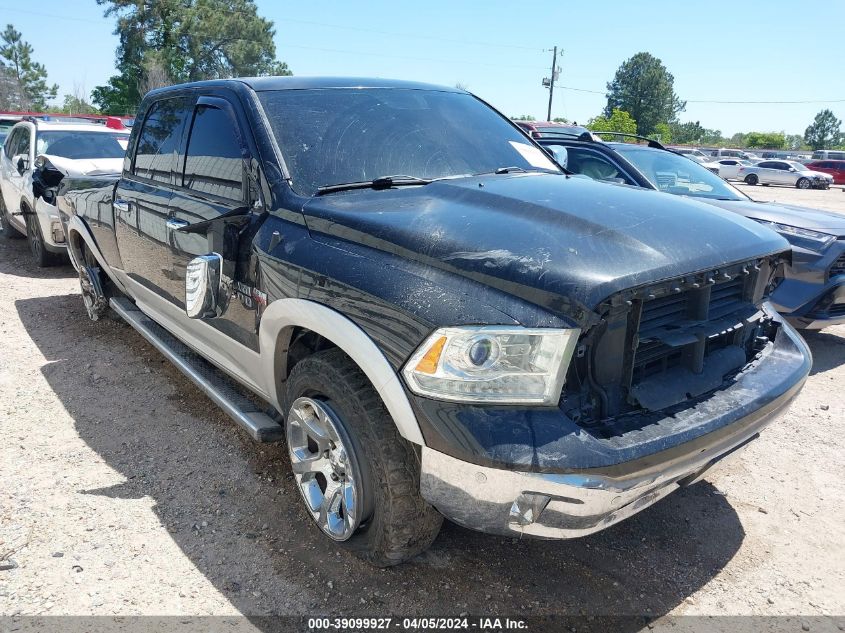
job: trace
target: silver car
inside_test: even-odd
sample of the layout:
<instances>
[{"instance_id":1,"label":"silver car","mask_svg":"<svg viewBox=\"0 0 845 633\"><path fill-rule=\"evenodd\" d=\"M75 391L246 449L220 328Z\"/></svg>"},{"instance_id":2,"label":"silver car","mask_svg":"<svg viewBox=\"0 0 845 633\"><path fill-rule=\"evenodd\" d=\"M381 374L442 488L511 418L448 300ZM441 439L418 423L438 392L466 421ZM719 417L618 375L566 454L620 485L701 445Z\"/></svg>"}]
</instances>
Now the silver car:
<instances>
[{"instance_id":1,"label":"silver car","mask_svg":"<svg viewBox=\"0 0 845 633\"><path fill-rule=\"evenodd\" d=\"M762 184L767 185L771 184L792 186L802 189L819 188L828 189L833 182L833 177L825 173L810 170L805 166L795 161L779 160L767 160L752 166L744 166L739 169L738 178L750 185Z\"/></svg>"}]
</instances>

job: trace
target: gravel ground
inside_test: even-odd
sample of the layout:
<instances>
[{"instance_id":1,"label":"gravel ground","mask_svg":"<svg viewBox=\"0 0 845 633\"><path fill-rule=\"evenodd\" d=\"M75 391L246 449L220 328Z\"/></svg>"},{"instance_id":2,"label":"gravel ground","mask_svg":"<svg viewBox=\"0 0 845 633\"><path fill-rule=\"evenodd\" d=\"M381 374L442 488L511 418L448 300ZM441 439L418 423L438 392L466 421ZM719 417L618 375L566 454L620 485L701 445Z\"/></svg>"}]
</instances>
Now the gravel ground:
<instances>
[{"instance_id":1,"label":"gravel ground","mask_svg":"<svg viewBox=\"0 0 845 633\"><path fill-rule=\"evenodd\" d=\"M23 241L0 241L0 282L6 290L0 302L0 482L0 614L151 615L371 614L626 615L703 614L820 616L845 614L845 457L845 404L839 390L845 381L845 325L807 336L815 358L813 373L794 406L737 460L712 477L599 534L566 542L509 539L480 535L448 523L429 552L398 568L378 571L331 547L310 523L294 488L283 445L256 445L128 326L114 319L92 324L85 316L71 267L40 271L33 264ZM741 186L755 195L845 210L843 191L807 191Z\"/></svg>"},{"instance_id":2,"label":"gravel ground","mask_svg":"<svg viewBox=\"0 0 845 633\"><path fill-rule=\"evenodd\" d=\"M744 193L757 200L768 201L828 210L845 213L845 185L836 185L827 190L814 189L808 190L800 190L794 187L778 186L749 186L744 183L731 181L731 183Z\"/></svg>"}]
</instances>

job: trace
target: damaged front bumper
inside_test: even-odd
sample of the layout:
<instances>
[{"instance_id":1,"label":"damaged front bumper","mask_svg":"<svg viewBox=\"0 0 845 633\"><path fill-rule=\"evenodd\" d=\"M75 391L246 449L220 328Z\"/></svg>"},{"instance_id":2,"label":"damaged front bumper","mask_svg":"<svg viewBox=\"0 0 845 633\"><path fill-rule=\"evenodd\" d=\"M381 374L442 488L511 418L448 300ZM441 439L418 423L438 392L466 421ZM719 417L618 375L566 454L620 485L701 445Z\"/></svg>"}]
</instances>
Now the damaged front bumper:
<instances>
[{"instance_id":1,"label":"damaged front bumper","mask_svg":"<svg viewBox=\"0 0 845 633\"><path fill-rule=\"evenodd\" d=\"M814 330L845 323L845 275L841 263L845 258L845 239L839 238L821 254L793 247L793 263L786 271L786 276L771 294L771 300L777 311L784 315L789 323L796 328Z\"/></svg>"},{"instance_id":2,"label":"damaged front bumper","mask_svg":"<svg viewBox=\"0 0 845 633\"><path fill-rule=\"evenodd\" d=\"M39 222L45 246L48 251L55 253L62 253L66 252L66 242L64 229L60 219L57 207L49 204L40 197L35 200L36 217Z\"/></svg>"},{"instance_id":3,"label":"damaged front bumper","mask_svg":"<svg viewBox=\"0 0 845 633\"><path fill-rule=\"evenodd\" d=\"M678 488L698 481L717 464L736 454L758 436L760 430L781 414L800 390L810 370L811 356L806 344L792 328L786 325L779 331L772 348L765 358L728 387L715 393L673 416L672 424L685 417L691 423L717 429L665 450L639 456L632 460L607 466L554 473L516 471L474 464L427 447L422 448L421 489L423 497L449 519L468 528L501 535L527 535L544 538L573 538L602 530L644 509Z\"/></svg>"}]
</instances>

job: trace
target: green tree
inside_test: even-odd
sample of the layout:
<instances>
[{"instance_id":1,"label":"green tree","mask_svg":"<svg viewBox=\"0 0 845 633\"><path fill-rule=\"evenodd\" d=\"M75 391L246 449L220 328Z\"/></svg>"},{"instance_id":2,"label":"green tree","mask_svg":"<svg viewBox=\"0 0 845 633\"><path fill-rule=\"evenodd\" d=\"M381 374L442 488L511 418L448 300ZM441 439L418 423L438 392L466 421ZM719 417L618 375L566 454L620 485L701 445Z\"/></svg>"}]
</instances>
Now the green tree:
<instances>
[{"instance_id":1,"label":"green tree","mask_svg":"<svg viewBox=\"0 0 845 633\"><path fill-rule=\"evenodd\" d=\"M0 110L23 110L22 103L26 102L26 99L17 76L8 68L0 62Z\"/></svg>"},{"instance_id":2,"label":"green tree","mask_svg":"<svg viewBox=\"0 0 845 633\"><path fill-rule=\"evenodd\" d=\"M711 129L704 128L702 135L699 140L700 143L704 145L722 145L726 144L726 139L722 135L721 130Z\"/></svg>"},{"instance_id":3,"label":"green tree","mask_svg":"<svg viewBox=\"0 0 845 633\"><path fill-rule=\"evenodd\" d=\"M768 133L750 132L745 135L745 147L750 148L783 149L786 144L785 134L773 132Z\"/></svg>"},{"instance_id":4,"label":"green tree","mask_svg":"<svg viewBox=\"0 0 845 633\"><path fill-rule=\"evenodd\" d=\"M670 122L669 126L672 140L676 143L681 144L692 144L700 142L705 133L705 129L697 121L684 123L674 122Z\"/></svg>"},{"instance_id":5,"label":"green tree","mask_svg":"<svg viewBox=\"0 0 845 633\"><path fill-rule=\"evenodd\" d=\"M808 149L804 141L804 136L795 134L785 135L785 149L790 150L797 150Z\"/></svg>"},{"instance_id":6,"label":"green tree","mask_svg":"<svg viewBox=\"0 0 845 633\"><path fill-rule=\"evenodd\" d=\"M586 127L594 132L619 132L629 134L637 134L637 121L633 119L629 113L619 109L614 109L609 117L602 115L589 120Z\"/></svg>"},{"instance_id":7,"label":"green tree","mask_svg":"<svg viewBox=\"0 0 845 633\"><path fill-rule=\"evenodd\" d=\"M97 0L98 4L106 6L105 16L117 18L116 32L118 36L117 63L119 74L111 77L107 85L96 87L92 94L94 102L108 113L130 113L136 110L146 88L175 83L237 76L292 75L286 64L276 59L273 22L258 16L254 0L157 0L153 2L140 2L136 0Z\"/></svg>"},{"instance_id":8,"label":"green tree","mask_svg":"<svg viewBox=\"0 0 845 633\"><path fill-rule=\"evenodd\" d=\"M512 120L517 121L534 121L536 120L534 116L530 115L521 115L513 117L512 116Z\"/></svg>"},{"instance_id":9,"label":"green tree","mask_svg":"<svg viewBox=\"0 0 845 633\"><path fill-rule=\"evenodd\" d=\"M737 148L741 148L745 147L746 139L746 134L738 132L733 135L726 144L730 144L732 146Z\"/></svg>"},{"instance_id":10,"label":"green tree","mask_svg":"<svg viewBox=\"0 0 845 633\"><path fill-rule=\"evenodd\" d=\"M678 98L673 89L674 79L660 60L646 52L640 52L624 62L617 71L613 80L607 84L607 105L604 112L604 117L611 117L613 110L618 109L628 112L636 121L642 135L652 134L659 123L675 121L678 113L684 110L686 104Z\"/></svg>"},{"instance_id":11,"label":"green tree","mask_svg":"<svg viewBox=\"0 0 845 633\"><path fill-rule=\"evenodd\" d=\"M565 123L563 124L569 123L568 119L567 119L563 117L556 117L552 119L552 122L559 123Z\"/></svg>"},{"instance_id":12,"label":"green tree","mask_svg":"<svg viewBox=\"0 0 845 633\"><path fill-rule=\"evenodd\" d=\"M841 120L838 119L830 109L824 109L817 114L812 124L806 128L804 136L805 142L813 149L829 149L841 142Z\"/></svg>"},{"instance_id":13,"label":"green tree","mask_svg":"<svg viewBox=\"0 0 845 633\"><path fill-rule=\"evenodd\" d=\"M97 109L83 97L71 94L64 95L63 104L61 111L67 114L94 114L99 113Z\"/></svg>"},{"instance_id":14,"label":"green tree","mask_svg":"<svg viewBox=\"0 0 845 633\"><path fill-rule=\"evenodd\" d=\"M45 110L47 106L47 101L56 97L58 89L57 85L48 86L47 81L47 71L43 65L32 60L33 49L30 44L22 40L22 34L14 29L13 25L8 24L5 30L0 36L3 42L0 46L0 65L3 69L3 73L16 88L16 94L11 105L14 109L29 110Z\"/></svg>"},{"instance_id":15,"label":"green tree","mask_svg":"<svg viewBox=\"0 0 845 633\"><path fill-rule=\"evenodd\" d=\"M648 136L648 137L658 141L659 142L664 144L672 142L672 134L670 126L668 123L658 123L655 127L654 132Z\"/></svg>"}]
</instances>

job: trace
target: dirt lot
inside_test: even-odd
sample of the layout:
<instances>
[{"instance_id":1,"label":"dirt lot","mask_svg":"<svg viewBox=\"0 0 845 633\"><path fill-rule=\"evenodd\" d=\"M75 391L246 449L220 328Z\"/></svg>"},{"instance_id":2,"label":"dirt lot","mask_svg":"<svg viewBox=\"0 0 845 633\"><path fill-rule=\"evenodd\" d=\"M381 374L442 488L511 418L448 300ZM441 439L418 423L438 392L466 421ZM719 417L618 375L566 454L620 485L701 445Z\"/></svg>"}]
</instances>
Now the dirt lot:
<instances>
[{"instance_id":1,"label":"dirt lot","mask_svg":"<svg viewBox=\"0 0 845 633\"><path fill-rule=\"evenodd\" d=\"M792 409L727 469L600 534L567 542L516 540L480 535L447 523L431 550L406 566L378 571L332 548L310 524L291 481L284 446L256 445L130 328L114 319L92 325L86 318L70 266L43 272L33 266L24 241L1 241L0 248L0 406L0 614L221 614L483 614L506 615L551 614L787 614L807 616L845 613L845 401L840 390L845 382L845 325L807 336L816 361L811 378ZM742 187L754 195L845 210L845 192Z\"/></svg>"},{"instance_id":2,"label":"dirt lot","mask_svg":"<svg viewBox=\"0 0 845 633\"><path fill-rule=\"evenodd\" d=\"M735 186L743 192L756 200L778 202L812 208L824 209L832 211L845 213L845 185L836 185L827 190L801 190L792 187L778 186L749 186L744 183L731 181Z\"/></svg>"}]
</instances>

